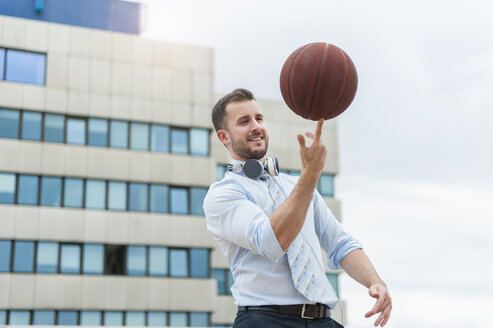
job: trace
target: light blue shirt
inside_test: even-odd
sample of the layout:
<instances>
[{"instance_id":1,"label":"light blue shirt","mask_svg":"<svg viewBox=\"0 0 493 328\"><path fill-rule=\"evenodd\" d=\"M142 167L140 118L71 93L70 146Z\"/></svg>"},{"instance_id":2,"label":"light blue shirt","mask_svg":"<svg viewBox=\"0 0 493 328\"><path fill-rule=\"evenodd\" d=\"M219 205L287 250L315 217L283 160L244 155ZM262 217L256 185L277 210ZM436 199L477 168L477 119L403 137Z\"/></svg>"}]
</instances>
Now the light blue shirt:
<instances>
[{"instance_id":1,"label":"light blue shirt","mask_svg":"<svg viewBox=\"0 0 493 328\"><path fill-rule=\"evenodd\" d=\"M233 275L235 282L231 289L237 304L243 306L266 305L279 305L309 303L309 301L295 289L291 276L287 256L280 246L268 218L275 209L266 183L259 179L253 180L240 173L227 172L222 180L211 185L204 201L204 209L208 229L226 257ZM316 301L334 308L337 302L337 296L326 277L320 249L327 251L328 265L331 269L340 269L340 262L350 251L362 247L360 243L345 231L326 205L322 196L315 190L301 233L317 256L316 275L322 275L325 282ZM290 194L299 178L282 174L274 178L286 195ZM237 160L230 160L233 165L245 163Z\"/></svg>"}]
</instances>

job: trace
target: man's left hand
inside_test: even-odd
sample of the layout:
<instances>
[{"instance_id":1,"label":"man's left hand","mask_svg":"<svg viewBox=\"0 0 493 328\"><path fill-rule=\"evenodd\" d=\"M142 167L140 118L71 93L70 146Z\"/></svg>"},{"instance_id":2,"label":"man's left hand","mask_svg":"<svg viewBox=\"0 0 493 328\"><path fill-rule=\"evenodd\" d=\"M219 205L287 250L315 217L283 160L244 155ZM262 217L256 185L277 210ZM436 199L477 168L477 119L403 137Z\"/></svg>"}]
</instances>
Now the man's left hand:
<instances>
[{"instance_id":1,"label":"man's left hand","mask_svg":"<svg viewBox=\"0 0 493 328\"><path fill-rule=\"evenodd\" d=\"M372 297L377 299L375 304L371 311L370 311L365 314L365 317L368 318L378 313L381 313L377 319L374 324L376 326L381 325L382 328L386 324L389 319L392 308L392 301L389 293L385 284L372 284L369 289L369 295Z\"/></svg>"}]
</instances>

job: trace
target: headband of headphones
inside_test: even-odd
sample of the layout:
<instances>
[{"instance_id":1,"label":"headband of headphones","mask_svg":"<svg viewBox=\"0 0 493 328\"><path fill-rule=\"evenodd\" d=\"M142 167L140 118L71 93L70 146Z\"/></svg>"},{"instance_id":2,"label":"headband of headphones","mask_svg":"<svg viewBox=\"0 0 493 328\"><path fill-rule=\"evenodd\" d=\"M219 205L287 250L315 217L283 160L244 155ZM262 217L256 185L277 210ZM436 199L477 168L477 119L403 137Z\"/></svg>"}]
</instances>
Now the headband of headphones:
<instances>
[{"instance_id":1,"label":"headband of headphones","mask_svg":"<svg viewBox=\"0 0 493 328\"><path fill-rule=\"evenodd\" d=\"M235 172L244 172L246 176L250 178L255 180L259 178L262 174L264 170L264 166L260 160L255 159L251 159L242 164L234 165L228 162L228 171ZM265 157L265 162L268 171L271 176L277 176L279 173L279 163L277 157Z\"/></svg>"}]
</instances>

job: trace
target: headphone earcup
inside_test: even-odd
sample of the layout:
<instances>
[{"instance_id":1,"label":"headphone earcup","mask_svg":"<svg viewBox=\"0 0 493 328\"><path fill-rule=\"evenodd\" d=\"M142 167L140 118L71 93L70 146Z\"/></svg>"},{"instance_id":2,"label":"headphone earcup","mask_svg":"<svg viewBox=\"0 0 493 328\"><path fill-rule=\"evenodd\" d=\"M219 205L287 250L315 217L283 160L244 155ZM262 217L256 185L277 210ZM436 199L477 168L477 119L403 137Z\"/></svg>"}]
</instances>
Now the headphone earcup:
<instances>
[{"instance_id":1,"label":"headphone earcup","mask_svg":"<svg viewBox=\"0 0 493 328\"><path fill-rule=\"evenodd\" d=\"M267 164L267 168L271 176L277 176L279 173L279 165L278 161L276 157L266 157L265 160Z\"/></svg>"},{"instance_id":2,"label":"headphone earcup","mask_svg":"<svg viewBox=\"0 0 493 328\"><path fill-rule=\"evenodd\" d=\"M258 160L254 159L249 159L251 160L246 161L244 165L243 166L243 171L246 176L250 178L255 180L259 178L262 175L263 171L263 167L262 163Z\"/></svg>"}]
</instances>

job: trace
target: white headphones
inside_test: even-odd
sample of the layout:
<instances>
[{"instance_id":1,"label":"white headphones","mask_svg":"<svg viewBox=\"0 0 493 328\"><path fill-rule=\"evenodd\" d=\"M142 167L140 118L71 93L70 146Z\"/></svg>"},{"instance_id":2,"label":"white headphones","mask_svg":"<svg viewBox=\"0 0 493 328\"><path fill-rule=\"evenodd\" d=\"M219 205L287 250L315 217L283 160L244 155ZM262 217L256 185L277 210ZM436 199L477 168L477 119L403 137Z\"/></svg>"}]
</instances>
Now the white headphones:
<instances>
[{"instance_id":1,"label":"white headphones","mask_svg":"<svg viewBox=\"0 0 493 328\"><path fill-rule=\"evenodd\" d=\"M243 164L233 165L232 163L228 163L228 171L240 173L238 172L244 172L246 176L250 178L255 180L259 178L262 174L264 170L264 166L260 160L254 159L250 159ZM279 163L277 157L265 157L265 162L268 171L271 176L277 176L279 173Z\"/></svg>"}]
</instances>

